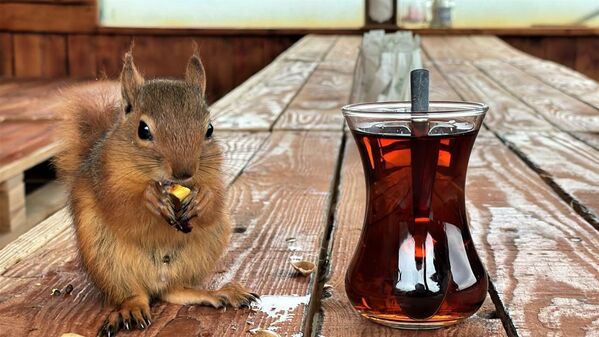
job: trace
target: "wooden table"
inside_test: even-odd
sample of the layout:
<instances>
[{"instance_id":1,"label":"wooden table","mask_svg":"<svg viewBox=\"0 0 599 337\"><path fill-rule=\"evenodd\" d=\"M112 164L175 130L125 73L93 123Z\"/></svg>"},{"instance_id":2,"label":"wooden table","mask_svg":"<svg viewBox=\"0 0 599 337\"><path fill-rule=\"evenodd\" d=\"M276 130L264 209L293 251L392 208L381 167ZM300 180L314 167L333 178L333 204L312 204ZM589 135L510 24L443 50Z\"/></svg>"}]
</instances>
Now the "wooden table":
<instances>
[{"instance_id":1,"label":"wooden table","mask_svg":"<svg viewBox=\"0 0 599 337\"><path fill-rule=\"evenodd\" d=\"M564 67L537 59L517 51L491 36L424 37L425 63L432 73L432 99L461 99L487 102L491 108L472 155L468 175L467 203L474 241L491 277L490 298L476 315L459 325L437 331L415 332L394 330L367 322L352 311L344 292L344 274L361 230L365 194L362 169L354 142L345 131L339 107L348 102L360 38L353 36L308 36L281 55L278 59L211 107L217 132L227 148L227 180L230 185L230 203L236 222L230 249L206 285L211 288L236 279L264 296L261 310L230 310L225 312L207 308L159 303L152 308L153 324L145 333L135 332L129 336L247 336L248 330L259 327L274 329L283 336L599 336L599 149L599 85ZM0 336L56 336L69 331L92 337L111 308L101 304L99 292L86 280L77 261L73 232L66 210L62 210L0 251ZM319 263L318 271L307 278L297 275L289 265L290 258L301 258ZM69 283L75 287L71 296L50 296L51 288L63 288Z\"/></svg>"}]
</instances>

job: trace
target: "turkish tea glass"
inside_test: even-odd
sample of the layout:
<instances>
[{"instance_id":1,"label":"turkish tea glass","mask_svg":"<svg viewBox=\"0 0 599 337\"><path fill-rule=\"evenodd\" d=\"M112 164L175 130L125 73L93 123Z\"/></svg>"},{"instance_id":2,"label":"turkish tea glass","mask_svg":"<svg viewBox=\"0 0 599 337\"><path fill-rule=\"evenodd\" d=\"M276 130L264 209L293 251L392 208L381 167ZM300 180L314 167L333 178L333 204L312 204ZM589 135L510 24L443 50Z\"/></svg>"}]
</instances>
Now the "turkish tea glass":
<instances>
[{"instance_id":1,"label":"turkish tea glass","mask_svg":"<svg viewBox=\"0 0 599 337\"><path fill-rule=\"evenodd\" d=\"M486 296L488 284L487 274L478 256L470 234L465 204L465 190L466 174L470 153L488 107L481 103L437 101L430 103L429 112L410 112L410 102L363 103L346 106L342 111L359 149L364 170L367 190L365 219L359 243L347 272L345 283L347 295L354 308L363 316L378 323L397 328L412 329L433 329L453 324L474 314L481 306Z\"/></svg>"}]
</instances>

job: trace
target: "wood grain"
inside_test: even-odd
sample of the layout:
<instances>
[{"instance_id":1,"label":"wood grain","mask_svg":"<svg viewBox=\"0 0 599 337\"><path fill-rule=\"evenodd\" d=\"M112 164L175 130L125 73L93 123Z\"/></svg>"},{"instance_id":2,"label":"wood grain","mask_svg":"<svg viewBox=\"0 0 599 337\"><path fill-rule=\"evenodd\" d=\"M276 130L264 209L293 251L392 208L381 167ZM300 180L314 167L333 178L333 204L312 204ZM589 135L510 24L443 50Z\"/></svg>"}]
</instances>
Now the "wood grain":
<instances>
[{"instance_id":1,"label":"wood grain","mask_svg":"<svg viewBox=\"0 0 599 337\"><path fill-rule=\"evenodd\" d=\"M105 35L94 36L94 40L90 41L90 44L95 44L95 56L97 76L115 79L118 77L122 68L122 62L124 54L128 51L133 40L132 35L119 35L115 36ZM143 68L139 70L144 74ZM134 51L134 58L136 57L136 53Z\"/></svg>"},{"instance_id":2,"label":"wood grain","mask_svg":"<svg viewBox=\"0 0 599 337\"><path fill-rule=\"evenodd\" d=\"M316 63L295 61L297 62L275 61L272 67L269 67L267 71L254 80L251 87L249 85L244 87L245 91L239 90L232 92L228 98L215 103L211 108L215 124L222 129L253 130L269 130L273 124L307 80L316 67Z\"/></svg>"},{"instance_id":3,"label":"wood grain","mask_svg":"<svg viewBox=\"0 0 599 337\"><path fill-rule=\"evenodd\" d=\"M558 127L567 131L588 131L595 132L599 131L599 110L588 105L548 85L536 78L505 62L494 60L474 61L474 63L477 67L482 70L503 87L514 95L518 97L524 102Z\"/></svg>"},{"instance_id":4,"label":"wood grain","mask_svg":"<svg viewBox=\"0 0 599 337\"><path fill-rule=\"evenodd\" d=\"M13 76L13 64L14 60L13 53L13 39L12 34L6 33L0 33L0 77L9 78Z\"/></svg>"},{"instance_id":5,"label":"wood grain","mask_svg":"<svg viewBox=\"0 0 599 337\"><path fill-rule=\"evenodd\" d=\"M585 74L594 80L599 81L599 69L596 64L599 64L599 57L596 50L599 50L599 38L595 37L583 37L577 38L576 43L577 54L578 56L576 60L576 70L581 72Z\"/></svg>"},{"instance_id":6,"label":"wood grain","mask_svg":"<svg viewBox=\"0 0 599 337\"><path fill-rule=\"evenodd\" d=\"M25 187L23 179L23 174L19 173L12 177L0 182L0 233L4 233L9 232L25 223Z\"/></svg>"},{"instance_id":7,"label":"wood grain","mask_svg":"<svg viewBox=\"0 0 599 337\"><path fill-rule=\"evenodd\" d=\"M599 184L599 151L593 148L563 132L536 133L526 132L519 132L501 135L503 139L507 140L513 148L525 158L545 180L555 187L566 201L576 208L583 207L578 211L586 219L599 229L599 199L597 195Z\"/></svg>"},{"instance_id":8,"label":"wood grain","mask_svg":"<svg viewBox=\"0 0 599 337\"><path fill-rule=\"evenodd\" d=\"M97 9L95 4L85 5L50 4L34 3L20 3L2 2L0 5L0 29L5 30L22 31L41 32L45 33L50 32L91 32L96 28L97 22Z\"/></svg>"},{"instance_id":9,"label":"wood grain","mask_svg":"<svg viewBox=\"0 0 599 337\"><path fill-rule=\"evenodd\" d=\"M355 66L357 59L357 53L358 55L362 40L362 35L347 35L345 36L339 36L335 43L326 55L322 63L330 67L339 67L346 70L355 68Z\"/></svg>"},{"instance_id":10,"label":"wood grain","mask_svg":"<svg viewBox=\"0 0 599 337\"><path fill-rule=\"evenodd\" d=\"M27 169L43 161L48 159L57 153L57 146L53 139L53 135L56 125L54 122L9 122L0 123L0 181L3 181L22 172Z\"/></svg>"},{"instance_id":11,"label":"wood grain","mask_svg":"<svg viewBox=\"0 0 599 337\"><path fill-rule=\"evenodd\" d=\"M301 330L304 309L308 302L311 286L310 278L298 277L289 265L288 260L291 256L302 256L307 259L315 259L320 246L320 238L328 217L328 208L340 139L339 134L323 133L288 133L274 132L231 188L230 201L238 227L244 227L245 231L234 235L229 251L221 263L221 268L207 284L214 287L230 280L240 281L261 294L269 307L255 312L246 310L231 310L224 312L208 308L162 304L152 307L153 325L144 332L132 332L131 336L168 336L174 333L185 333L213 335L247 336L246 330L257 326L275 328L281 333L290 335ZM6 318L16 316L10 323L5 319L0 320L0 330L15 336L25 330L29 336L59 335L65 332L74 332L85 335L93 335L110 308L101 304L99 294L87 281L77 262L73 234L65 212L61 211L0 252L0 267L5 268L0 279L0 317ZM50 297L49 292L54 287L63 287L70 282L75 290L71 296ZM323 160L321 152L313 152L316 147L332 154ZM297 239L292 245L285 240L290 237ZM50 233L44 232L56 227L62 230ZM50 238L50 242L40 243L41 237ZM294 211L288 212L292 204Z\"/></svg>"},{"instance_id":12,"label":"wood grain","mask_svg":"<svg viewBox=\"0 0 599 337\"><path fill-rule=\"evenodd\" d=\"M491 35L470 35L469 38L473 48L485 50L489 58L495 58L504 60L531 59L540 60L540 59L512 46L499 37Z\"/></svg>"},{"instance_id":13,"label":"wood grain","mask_svg":"<svg viewBox=\"0 0 599 337\"><path fill-rule=\"evenodd\" d=\"M429 58L434 61L440 61L453 60L453 61L461 59L461 55L452 48L448 48L448 41L446 37L442 36L426 36L421 39L421 46L424 51Z\"/></svg>"},{"instance_id":14,"label":"wood grain","mask_svg":"<svg viewBox=\"0 0 599 337\"><path fill-rule=\"evenodd\" d=\"M319 62L323 59L335 43L338 37L333 35L321 35L311 34L306 36L287 50L282 58L287 61Z\"/></svg>"},{"instance_id":15,"label":"wood grain","mask_svg":"<svg viewBox=\"0 0 599 337\"><path fill-rule=\"evenodd\" d=\"M214 133L214 139L222 146L224 155L224 161L223 168L226 184L229 185L236 179L256 153L262 146L269 136L267 132L257 132L253 133L245 132L235 132L221 131L216 129Z\"/></svg>"},{"instance_id":16,"label":"wood grain","mask_svg":"<svg viewBox=\"0 0 599 337\"><path fill-rule=\"evenodd\" d=\"M353 81L353 73L358 54L361 39L357 37L340 37L327 55L326 60L319 65L299 92L292 101L274 126L274 130L343 130L343 117L340 111L341 107L349 103L350 93Z\"/></svg>"},{"instance_id":17,"label":"wood grain","mask_svg":"<svg viewBox=\"0 0 599 337\"><path fill-rule=\"evenodd\" d=\"M54 77L64 77L68 74L66 58L66 37L62 35L14 34L14 53L19 56L14 58L14 72L15 76L24 78L31 77L45 78Z\"/></svg>"},{"instance_id":18,"label":"wood grain","mask_svg":"<svg viewBox=\"0 0 599 337\"><path fill-rule=\"evenodd\" d=\"M495 138L478 138L472 154L468 171L467 204L474 241L492 279L499 299L506 308L519 336L591 336L599 333L599 328L595 323L599 306L599 233L588 223L581 218L528 167Z\"/></svg>"},{"instance_id":19,"label":"wood grain","mask_svg":"<svg viewBox=\"0 0 599 337\"><path fill-rule=\"evenodd\" d=\"M555 129L546 119L516 97L499 85L495 81L468 62L455 61L457 62L435 62L435 66L444 74L450 84L459 94L464 100L471 101L483 102L489 106L489 110L485 118L484 123L491 129L498 132L517 131L521 130L536 131L546 131Z\"/></svg>"},{"instance_id":20,"label":"wood grain","mask_svg":"<svg viewBox=\"0 0 599 337\"><path fill-rule=\"evenodd\" d=\"M43 80L39 81L22 81L14 84L6 94L0 94L0 121L17 122L50 121L62 120L64 112L62 109L70 94L91 95L97 95L106 91L112 91L112 94L119 95L119 86L118 82L101 81L81 81L59 80ZM4 87L0 85L0 92L3 92Z\"/></svg>"},{"instance_id":21,"label":"wood grain","mask_svg":"<svg viewBox=\"0 0 599 337\"><path fill-rule=\"evenodd\" d=\"M69 77L74 78L85 78L89 79L97 78L98 73L96 55L96 47L95 40L92 35L85 35L76 34L67 36L68 54L68 69Z\"/></svg>"},{"instance_id":22,"label":"wood grain","mask_svg":"<svg viewBox=\"0 0 599 337\"><path fill-rule=\"evenodd\" d=\"M432 102L434 100L439 101L445 100L456 101L462 100L461 98L452 87L441 72L437 69L435 65L425 53L422 53L422 61L425 68L429 70L430 83L429 92L429 98Z\"/></svg>"},{"instance_id":23,"label":"wood grain","mask_svg":"<svg viewBox=\"0 0 599 337\"><path fill-rule=\"evenodd\" d=\"M599 150L599 132L595 133L593 133L587 132L589 133L581 132L576 132L578 133L574 133L574 134L577 138L582 140L591 146L598 150Z\"/></svg>"},{"instance_id":24,"label":"wood grain","mask_svg":"<svg viewBox=\"0 0 599 337\"><path fill-rule=\"evenodd\" d=\"M73 83L61 80L46 80L42 81L32 81L20 82L12 87L9 93L0 96L0 122L5 121L24 121L47 120L56 120L60 119L62 115L58 109L59 105L63 102L59 92L73 86Z\"/></svg>"},{"instance_id":25,"label":"wood grain","mask_svg":"<svg viewBox=\"0 0 599 337\"><path fill-rule=\"evenodd\" d=\"M599 84L595 81L585 76L578 72L553 62L523 58L509 61L514 65L520 69L534 76L557 89L575 97L599 109Z\"/></svg>"},{"instance_id":26,"label":"wood grain","mask_svg":"<svg viewBox=\"0 0 599 337\"><path fill-rule=\"evenodd\" d=\"M52 181L46 184L25 196L25 215L26 219L23 225L11 228L11 233L0 234L0 250L8 244L12 242L37 225L61 209L66 205L67 197L66 188L59 181ZM0 275L3 270L0 267Z\"/></svg>"},{"instance_id":27,"label":"wood grain","mask_svg":"<svg viewBox=\"0 0 599 337\"><path fill-rule=\"evenodd\" d=\"M494 307L490 304L479 311L477 315L457 325L444 329L429 331L412 331L391 329L368 321L360 317L353 309L346 295L344 285L345 272L350 262L359 239L361 233L366 203L366 195L363 171L355 141L350 136L345 150L339 185L338 206L336 210L333 231L333 242L330 254L331 268L327 283L332 286L331 297L323 299L321 328L317 333L323 336L340 336L347 335L350 330L352 336L429 336L433 337L450 336L506 336L500 320L486 318L493 317Z\"/></svg>"}]
</instances>

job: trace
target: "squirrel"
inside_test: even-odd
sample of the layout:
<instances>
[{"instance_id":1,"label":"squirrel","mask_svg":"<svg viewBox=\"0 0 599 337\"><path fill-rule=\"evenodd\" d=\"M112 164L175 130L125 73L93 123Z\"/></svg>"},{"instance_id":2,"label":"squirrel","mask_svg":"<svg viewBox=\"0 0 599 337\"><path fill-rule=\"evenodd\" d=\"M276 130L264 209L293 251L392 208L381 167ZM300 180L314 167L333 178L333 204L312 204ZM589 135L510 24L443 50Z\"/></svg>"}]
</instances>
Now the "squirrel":
<instances>
[{"instance_id":1,"label":"squirrel","mask_svg":"<svg viewBox=\"0 0 599 337\"><path fill-rule=\"evenodd\" d=\"M231 234L231 222L226 206L226 188L222 174L223 153L218 141L212 137L213 129L205 97L206 75L196 47L187 65L184 80L159 79L145 80L135 66L131 50L125 54L120 79L120 95L114 90L105 90L104 94L74 96L68 99L65 119L59 131L63 149L54 161L59 177L65 182L69 195L69 207L73 220L81 263L89 278L115 308L108 316L99 330L98 336L114 336L119 330L144 329L151 324L150 303L155 299L182 305L198 304L216 307L248 307L260 297L237 283L229 283L217 291L198 288L199 283L212 273L218 260L225 251ZM178 209L166 190L172 184L179 184L191 190Z\"/></svg>"}]
</instances>

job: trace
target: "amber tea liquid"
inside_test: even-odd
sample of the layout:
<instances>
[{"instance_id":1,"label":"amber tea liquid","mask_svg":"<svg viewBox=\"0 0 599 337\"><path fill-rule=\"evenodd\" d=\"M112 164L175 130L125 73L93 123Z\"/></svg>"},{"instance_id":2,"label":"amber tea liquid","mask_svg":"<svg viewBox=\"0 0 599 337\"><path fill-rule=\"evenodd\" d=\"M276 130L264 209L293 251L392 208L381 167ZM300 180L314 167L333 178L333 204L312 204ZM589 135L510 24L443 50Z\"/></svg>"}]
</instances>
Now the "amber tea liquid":
<instances>
[{"instance_id":1,"label":"amber tea liquid","mask_svg":"<svg viewBox=\"0 0 599 337\"><path fill-rule=\"evenodd\" d=\"M362 235L353 259L346 275L346 292L355 309L362 315L377 322L395 327L408 328L437 328L454 323L473 314L483 303L487 290L487 275L472 243L465 207L464 190L468 160L478 130L462 133L421 136L386 134L357 129L352 131L361 155L366 178L368 206Z\"/></svg>"}]
</instances>

